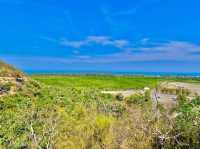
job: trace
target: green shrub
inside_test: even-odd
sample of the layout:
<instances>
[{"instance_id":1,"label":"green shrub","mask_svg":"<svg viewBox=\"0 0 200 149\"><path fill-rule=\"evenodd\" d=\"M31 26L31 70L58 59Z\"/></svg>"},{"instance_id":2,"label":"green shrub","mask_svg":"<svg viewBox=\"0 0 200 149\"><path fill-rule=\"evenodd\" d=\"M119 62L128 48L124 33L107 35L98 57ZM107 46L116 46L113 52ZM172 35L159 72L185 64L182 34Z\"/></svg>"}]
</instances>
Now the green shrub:
<instances>
[{"instance_id":1,"label":"green shrub","mask_svg":"<svg viewBox=\"0 0 200 149\"><path fill-rule=\"evenodd\" d=\"M120 93L116 95L116 99L119 101L122 101L124 98L124 96Z\"/></svg>"},{"instance_id":2,"label":"green shrub","mask_svg":"<svg viewBox=\"0 0 200 149\"><path fill-rule=\"evenodd\" d=\"M111 110L114 114L114 115L118 117L119 116L121 116L124 112L126 108L124 103L122 102L112 102L111 105Z\"/></svg>"},{"instance_id":3,"label":"green shrub","mask_svg":"<svg viewBox=\"0 0 200 149\"><path fill-rule=\"evenodd\" d=\"M0 85L0 90L7 92L11 90L12 84L11 83L8 83Z\"/></svg>"},{"instance_id":4,"label":"green shrub","mask_svg":"<svg viewBox=\"0 0 200 149\"><path fill-rule=\"evenodd\" d=\"M197 96L196 98L191 101L191 103L195 106L200 106L200 96Z\"/></svg>"},{"instance_id":5,"label":"green shrub","mask_svg":"<svg viewBox=\"0 0 200 149\"><path fill-rule=\"evenodd\" d=\"M131 95L131 96L126 98L126 103L129 104L137 104L141 105L145 102L145 98L143 94L135 94Z\"/></svg>"},{"instance_id":6,"label":"green shrub","mask_svg":"<svg viewBox=\"0 0 200 149\"><path fill-rule=\"evenodd\" d=\"M187 100L184 95L180 96L179 96L178 100L179 104L177 108L177 112L180 114L176 117L175 121L177 134L178 132L181 134L180 139L182 140L178 140L188 145L187 146L190 148L198 148L200 144L199 138L200 124L200 109L199 104L200 102L198 98L196 98L191 101L187 101Z\"/></svg>"},{"instance_id":7,"label":"green shrub","mask_svg":"<svg viewBox=\"0 0 200 149\"><path fill-rule=\"evenodd\" d=\"M179 94L177 97L178 104L181 105L187 102L187 97L184 95Z\"/></svg>"},{"instance_id":8,"label":"green shrub","mask_svg":"<svg viewBox=\"0 0 200 149\"><path fill-rule=\"evenodd\" d=\"M22 89L12 96L2 97L0 100L0 148L65 148L76 149L83 148L87 149L94 148L104 148L112 149L123 148L127 149L136 148L153 148L153 145L157 146L160 144L154 140L154 138L158 130L165 135L170 129L169 137L181 133L179 141L190 145L190 148L195 148L195 144L198 148L199 118L199 107L200 103L199 98L191 101L187 101L184 96L180 96L178 107L176 112L181 114L171 121L175 124L171 128L168 121L164 116L155 120L155 113L152 112L152 107L148 104L150 100L150 92L146 92L145 94L135 94L127 98L122 102L121 96L117 101L114 96L102 95L98 89L81 87L64 87L46 86L35 81L26 82ZM166 141L163 148L180 148L176 141ZM38 139L35 141L33 137L34 136ZM160 113L165 112L160 110ZM147 105L144 107L140 105Z\"/></svg>"},{"instance_id":9,"label":"green shrub","mask_svg":"<svg viewBox=\"0 0 200 149\"><path fill-rule=\"evenodd\" d=\"M146 91L144 94L144 97L146 102L151 100L151 92L150 91Z\"/></svg>"},{"instance_id":10,"label":"green shrub","mask_svg":"<svg viewBox=\"0 0 200 149\"><path fill-rule=\"evenodd\" d=\"M164 88L166 87L160 89L161 94L162 93L165 94L180 95L181 94L182 95L186 95L187 96L191 94L191 91L189 89L181 88Z\"/></svg>"},{"instance_id":11,"label":"green shrub","mask_svg":"<svg viewBox=\"0 0 200 149\"><path fill-rule=\"evenodd\" d=\"M188 96L192 93L191 92L189 89L182 89L182 94Z\"/></svg>"},{"instance_id":12,"label":"green shrub","mask_svg":"<svg viewBox=\"0 0 200 149\"><path fill-rule=\"evenodd\" d=\"M108 129L112 123L113 122L113 118L110 116L101 115L97 115L96 119L95 124L97 127L97 129L102 130L102 131Z\"/></svg>"}]
</instances>

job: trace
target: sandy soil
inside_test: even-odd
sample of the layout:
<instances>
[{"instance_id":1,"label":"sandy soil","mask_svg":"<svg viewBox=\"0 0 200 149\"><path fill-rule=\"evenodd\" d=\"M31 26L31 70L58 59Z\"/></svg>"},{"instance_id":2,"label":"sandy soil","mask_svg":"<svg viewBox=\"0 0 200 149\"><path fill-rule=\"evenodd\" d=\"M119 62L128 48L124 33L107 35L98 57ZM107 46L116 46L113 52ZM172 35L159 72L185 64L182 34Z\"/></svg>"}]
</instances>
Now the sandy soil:
<instances>
[{"instance_id":1,"label":"sandy soil","mask_svg":"<svg viewBox=\"0 0 200 149\"><path fill-rule=\"evenodd\" d=\"M1 97L9 95L14 95L15 94L18 87L19 86L21 86L21 83L17 82L15 77L0 77L0 84L11 83L12 83L12 87L11 87L10 91L9 91L6 93L0 94L0 98Z\"/></svg>"},{"instance_id":2,"label":"sandy soil","mask_svg":"<svg viewBox=\"0 0 200 149\"><path fill-rule=\"evenodd\" d=\"M156 103L157 101L155 100L158 100L159 103L162 104L165 109L171 109L176 106L177 102L176 101L177 96L175 95L166 94L156 93L156 98L155 95L155 91L153 90L151 94L153 102ZM191 95L187 98L194 98L192 97L196 94L200 95L200 84L185 83L179 82L165 82L161 84L162 86L172 88L183 88L188 89L191 91ZM123 91L119 90L117 91L102 91L102 93L107 94L117 95L118 94L122 94L125 98L137 93L144 93L144 90L127 90Z\"/></svg>"},{"instance_id":3,"label":"sandy soil","mask_svg":"<svg viewBox=\"0 0 200 149\"><path fill-rule=\"evenodd\" d=\"M177 82L165 82L160 85L167 88L180 88L189 89L191 93L192 94L188 96L188 99L193 99L195 95L196 94L200 96L200 84L189 83ZM176 106L177 102L176 101L177 96L175 95L165 94L157 93L158 101L160 103L165 107L163 108L170 109ZM154 99L155 101L155 95L152 95L152 96Z\"/></svg>"},{"instance_id":4,"label":"sandy soil","mask_svg":"<svg viewBox=\"0 0 200 149\"><path fill-rule=\"evenodd\" d=\"M170 109L174 108L176 105L176 95L162 94L158 93L157 92L155 96L155 92L153 89L151 92L152 101L154 105L154 108L156 108L157 102L157 100L159 104L163 105L163 106L165 109L170 111ZM118 94L122 94L125 98L137 93L145 94L144 93L146 92L143 90L120 90L116 91L102 91L103 94L109 94L114 95L114 96Z\"/></svg>"},{"instance_id":5,"label":"sandy soil","mask_svg":"<svg viewBox=\"0 0 200 149\"><path fill-rule=\"evenodd\" d=\"M166 83L166 82L162 84L160 84L166 87L173 88L182 88L189 89L194 96L195 92L197 94L200 96L200 84L189 83L177 82L172 82Z\"/></svg>"},{"instance_id":6,"label":"sandy soil","mask_svg":"<svg viewBox=\"0 0 200 149\"><path fill-rule=\"evenodd\" d=\"M158 104L159 102L165 109L169 109L169 110L175 107L177 103L176 100L177 96L176 95L164 94L156 93L156 96L155 93L156 92L152 91L152 98L154 103L156 103L158 100Z\"/></svg>"}]
</instances>

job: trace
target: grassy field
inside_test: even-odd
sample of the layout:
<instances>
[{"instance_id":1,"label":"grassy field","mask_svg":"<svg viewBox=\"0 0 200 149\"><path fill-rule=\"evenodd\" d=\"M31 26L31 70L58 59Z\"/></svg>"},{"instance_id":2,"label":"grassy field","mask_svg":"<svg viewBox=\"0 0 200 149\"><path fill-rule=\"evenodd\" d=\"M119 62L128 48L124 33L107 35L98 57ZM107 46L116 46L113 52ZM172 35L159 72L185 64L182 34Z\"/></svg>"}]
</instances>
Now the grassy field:
<instances>
[{"instance_id":1,"label":"grassy field","mask_svg":"<svg viewBox=\"0 0 200 149\"><path fill-rule=\"evenodd\" d=\"M195 83L199 84L200 82L200 78L182 78L178 77L176 78L172 78L168 79L170 78L164 80L179 82L191 83Z\"/></svg>"},{"instance_id":2,"label":"grassy field","mask_svg":"<svg viewBox=\"0 0 200 149\"><path fill-rule=\"evenodd\" d=\"M193 83L200 83L200 79L198 78L186 78L166 77L160 77L162 78L154 77L133 76L119 76L99 75L32 75L31 78L35 80L50 86L69 88L73 87L80 88L95 88L107 90L116 90L137 89L141 89L145 87L149 87L152 88L156 86L158 84L163 81L167 81Z\"/></svg>"},{"instance_id":3,"label":"grassy field","mask_svg":"<svg viewBox=\"0 0 200 149\"><path fill-rule=\"evenodd\" d=\"M160 80L160 79L152 77L123 76L100 76L91 75L87 76L87 75L76 76L72 76L66 75L67 76L55 75L33 75L35 76L30 76L34 79L47 85L61 87L85 87L90 88L109 89L138 89L143 88L146 86L150 87L154 87Z\"/></svg>"}]
</instances>

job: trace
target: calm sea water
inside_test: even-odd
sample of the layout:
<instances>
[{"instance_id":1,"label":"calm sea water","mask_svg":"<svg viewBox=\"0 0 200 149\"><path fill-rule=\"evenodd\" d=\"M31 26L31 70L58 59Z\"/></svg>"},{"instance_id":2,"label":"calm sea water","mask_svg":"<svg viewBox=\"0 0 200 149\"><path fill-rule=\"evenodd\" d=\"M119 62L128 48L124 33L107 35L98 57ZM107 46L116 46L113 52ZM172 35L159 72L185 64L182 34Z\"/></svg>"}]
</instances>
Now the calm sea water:
<instances>
[{"instance_id":1,"label":"calm sea water","mask_svg":"<svg viewBox=\"0 0 200 149\"><path fill-rule=\"evenodd\" d=\"M76 75L87 74L104 75L104 74L107 75L134 75L151 76L180 76L191 77L189 76L194 77L200 77L200 72L196 73L188 72L190 73L173 72L123 72L111 71L113 72L105 71L35 71L37 70L32 71L28 70L30 71L25 71L25 73L33 75L31 74L54 74L71 75L75 74Z\"/></svg>"}]
</instances>

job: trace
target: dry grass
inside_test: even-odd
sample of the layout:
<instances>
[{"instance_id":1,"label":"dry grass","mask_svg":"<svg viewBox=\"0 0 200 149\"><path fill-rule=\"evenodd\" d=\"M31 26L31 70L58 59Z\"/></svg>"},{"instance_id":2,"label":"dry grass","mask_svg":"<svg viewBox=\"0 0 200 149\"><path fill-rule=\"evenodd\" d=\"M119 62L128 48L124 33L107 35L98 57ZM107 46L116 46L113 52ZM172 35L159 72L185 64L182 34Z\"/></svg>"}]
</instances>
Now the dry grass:
<instances>
[{"instance_id":1,"label":"dry grass","mask_svg":"<svg viewBox=\"0 0 200 149\"><path fill-rule=\"evenodd\" d=\"M24 76L22 72L19 71L12 66L8 64L3 63L5 62L0 61L0 77L20 77Z\"/></svg>"}]
</instances>

